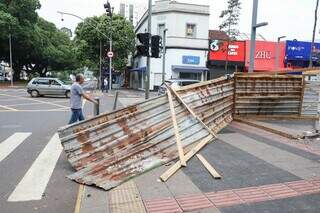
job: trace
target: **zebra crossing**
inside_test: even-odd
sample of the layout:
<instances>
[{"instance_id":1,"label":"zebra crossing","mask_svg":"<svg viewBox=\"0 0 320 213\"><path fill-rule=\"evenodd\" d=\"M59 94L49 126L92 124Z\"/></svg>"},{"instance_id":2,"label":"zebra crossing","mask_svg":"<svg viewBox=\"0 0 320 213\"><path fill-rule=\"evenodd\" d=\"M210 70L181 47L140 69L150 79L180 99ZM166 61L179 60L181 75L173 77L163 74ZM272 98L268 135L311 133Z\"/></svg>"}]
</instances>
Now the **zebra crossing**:
<instances>
[{"instance_id":1,"label":"zebra crossing","mask_svg":"<svg viewBox=\"0 0 320 213\"><path fill-rule=\"evenodd\" d=\"M8 192L10 195L7 201L10 202L17 202L32 201L41 200L46 189L49 181L56 166L58 160L63 150L57 133L55 133L41 152L34 161L28 170L25 174L17 184L12 192ZM29 132L16 132L4 140L0 142L0 169L1 167L1 163L7 158L9 158L14 155L15 151L19 146L25 142L32 143L32 140L26 140L33 134Z\"/></svg>"}]
</instances>

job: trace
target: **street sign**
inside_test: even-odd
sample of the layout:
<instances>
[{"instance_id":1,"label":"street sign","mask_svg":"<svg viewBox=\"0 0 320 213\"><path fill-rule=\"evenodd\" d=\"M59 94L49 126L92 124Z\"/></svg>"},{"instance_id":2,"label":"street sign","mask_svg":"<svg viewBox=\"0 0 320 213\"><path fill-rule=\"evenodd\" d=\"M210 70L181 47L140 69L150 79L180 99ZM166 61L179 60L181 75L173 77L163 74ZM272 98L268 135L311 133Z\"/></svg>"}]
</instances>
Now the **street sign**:
<instances>
[{"instance_id":1,"label":"street sign","mask_svg":"<svg viewBox=\"0 0 320 213\"><path fill-rule=\"evenodd\" d=\"M107 55L109 58L113 58L114 57L114 53L110 51L110 52L107 53Z\"/></svg>"}]
</instances>

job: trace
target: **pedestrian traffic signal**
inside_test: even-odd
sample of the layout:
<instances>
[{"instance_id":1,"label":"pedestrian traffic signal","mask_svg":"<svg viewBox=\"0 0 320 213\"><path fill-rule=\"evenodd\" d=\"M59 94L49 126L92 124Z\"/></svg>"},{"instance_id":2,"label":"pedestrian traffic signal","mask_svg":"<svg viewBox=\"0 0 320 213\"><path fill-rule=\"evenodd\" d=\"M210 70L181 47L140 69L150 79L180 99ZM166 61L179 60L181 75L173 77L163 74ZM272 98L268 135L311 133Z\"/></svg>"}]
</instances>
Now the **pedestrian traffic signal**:
<instances>
[{"instance_id":1,"label":"pedestrian traffic signal","mask_svg":"<svg viewBox=\"0 0 320 213\"><path fill-rule=\"evenodd\" d=\"M141 44L137 45L137 51L138 55L143 56L148 56L146 57L150 56L149 51L150 44L149 46L150 34L148 33L141 33L137 34L137 37L140 43Z\"/></svg>"},{"instance_id":2,"label":"pedestrian traffic signal","mask_svg":"<svg viewBox=\"0 0 320 213\"><path fill-rule=\"evenodd\" d=\"M162 37L158 35L154 35L156 36L152 36L151 41L151 57L156 58L160 58L160 49L162 49Z\"/></svg>"},{"instance_id":3,"label":"pedestrian traffic signal","mask_svg":"<svg viewBox=\"0 0 320 213\"><path fill-rule=\"evenodd\" d=\"M104 8L106 9L107 16L112 17L112 10L109 0L108 2L104 4Z\"/></svg>"}]
</instances>

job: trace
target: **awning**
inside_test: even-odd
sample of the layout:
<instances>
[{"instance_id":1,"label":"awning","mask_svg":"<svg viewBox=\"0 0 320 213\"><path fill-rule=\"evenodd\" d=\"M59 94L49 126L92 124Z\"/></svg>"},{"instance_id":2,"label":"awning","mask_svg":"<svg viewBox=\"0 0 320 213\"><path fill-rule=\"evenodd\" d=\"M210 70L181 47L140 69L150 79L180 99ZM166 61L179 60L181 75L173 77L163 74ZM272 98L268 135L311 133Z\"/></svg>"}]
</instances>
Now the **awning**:
<instances>
[{"instance_id":1,"label":"awning","mask_svg":"<svg viewBox=\"0 0 320 213\"><path fill-rule=\"evenodd\" d=\"M139 68L135 68L128 71L136 72L134 71L139 72L146 72L146 67L141 67Z\"/></svg>"},{"instance_id":2,"label":"awning","mask_svg":"<svg viewBox=\"0 0 320 213\"><path fill-rule=\"evenodd\" d=\"M186 66L172 65L172 70L176 72L186 72L197 73L201 73L205 71L209 71L210 70L206 67L190 66Z\"/></svg>"}]
</instances>

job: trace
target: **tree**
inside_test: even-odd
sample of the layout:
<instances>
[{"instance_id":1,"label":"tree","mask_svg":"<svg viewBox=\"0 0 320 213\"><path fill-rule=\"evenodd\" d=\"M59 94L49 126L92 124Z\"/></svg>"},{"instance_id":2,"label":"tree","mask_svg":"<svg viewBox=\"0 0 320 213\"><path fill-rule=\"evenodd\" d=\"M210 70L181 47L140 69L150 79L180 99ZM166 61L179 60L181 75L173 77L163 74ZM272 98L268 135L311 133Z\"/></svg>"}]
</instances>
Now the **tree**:
<instances>
[{"instance_id":1,"label":"tree","mask_svg":"<svg viewBox=\"0 0 320 213\"><path fill-rule=\"evenodd\" d=\"M78 25L76 29L76 36L74 41L76 48L77 58L82 66L87 66L93 68L98 68L99 61L100 55L100 41L102 41L104 49L107 51L109 46L110 26L110 17L103 15L98 17L97 16L88 18L83 22ZM135 35L133 25L123 17L115 14L112 18L112 31L113 49L115 56L113 61L115 70L121 70L125 69L128 61L128 55L134 51L135 45ZM92 67L93 64L96 67Z\"/></svg>"},{"instance_id":2,"label":"tree","mask_svg":"<svg viewBox=\"0 0 320 213\"><path fill-rule=\"evenodd\" d=\"M313 65L313 59L314 49L315 37L317 24L318 14L319 0L316 0L315 16L314 24L313 33L312 40L311 49L309 63L309 64L310 69Z\"/></svg>"},{"instance_id":3,"label":"tree","mask_svg":"<svg viewBox=\"0 0 320 213\"><path fill-rule=\"evenodd\" d=\"M49 68L56 69L64 69L73 68L75 64L74 49L70 40L67 35L57 29L55 25L39 17L36 11L41 6L38 0L0 0L0 60L9 61L8 34L12 35L13 66L14 72L14 79L19 80L20 72L23 69L32 74L37 73L40 75L45 75Z\"/></svg>"},{"instance_id":4,"label":"tree","mask_svg":"<svg viewBox=\"0 0 320 213\"><path fill-rule=\"evenodd\" d=\"M219 29L227 33L228 37L227 50L226 48L227 55L225 67L226 72L228 68L228 54L230 41L232 41L236 40L240 32L237 28L239 23L240 17L241 4L240 0L228 0L228 7L227 9L222 11L220 17L222 19L224 19L221 24L220 23Z\"/></svg>"}]
</instances>

